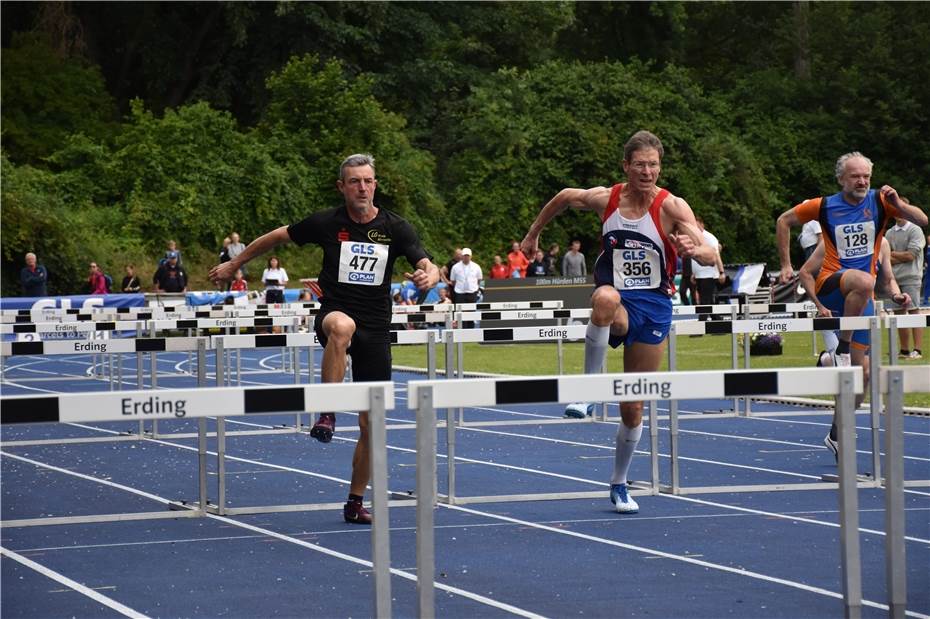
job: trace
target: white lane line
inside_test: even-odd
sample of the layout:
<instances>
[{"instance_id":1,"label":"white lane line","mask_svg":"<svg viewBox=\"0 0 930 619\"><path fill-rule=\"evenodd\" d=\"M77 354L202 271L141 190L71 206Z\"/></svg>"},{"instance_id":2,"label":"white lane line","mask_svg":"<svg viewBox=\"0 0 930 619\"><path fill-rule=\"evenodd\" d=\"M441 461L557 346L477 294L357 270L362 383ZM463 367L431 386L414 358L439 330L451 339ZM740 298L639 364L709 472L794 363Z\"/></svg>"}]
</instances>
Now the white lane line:
<instances>
[{"instance_id":1,"label":"white lane line","mask_svg":"<svg viewBox=\"0 0 930 619\"><path fill-rule=\"evenodd\" d=\"M332 557L337 558L373 569L373 562L361 559L289 536L222 516L206 513L205 517L313 550ZM472 600L515 615L535 619L542 619L542 615L465 590L434 581L434 588ZM49 469L75 476L156 500L167 504L168 499L107 480L96 478L32 460L15 456L15 458ZM417 577L391 567L391 574L416 582ZM126 616L145 617L144 615L135 614Z\"/></svg>"},{"instance_id":2,"label":"white lane line","mask_svg":"<svg viewBox=\"0 0 930 619\"><path fill-rule=\"evenodd\" d=\"M679 433L684 434L690 434L753 442L759 442L811 448L822 450L827 448L824 446L818 446L800 442L789 441L778 439L772 439L711 432L706 431L688 430L679 429ZM930 462L930 458L903 455L902 458L923 462ZM872 455L870 450L857 450L858 454ZM659 430L669 431L668 427L659 426ZM880 451L880 455L886 455Z\"/></svg>"},{"instance_id":3,"label":"white lane line","mask_svg":"<svg viewBox=\"0 0 930 619\"><path fill-rule=\"evenodd\" d=\"M688 501L773 518L802 522L809 524L838 528L839 524L818 520L784 515L779 513L752 509L718 503L678 495L661 494L657 497L662 497ZM549 472L479 460L456 457L456 462L464 462L527 472L577 481L603 487L610 486L606 482L561 475ZM228 460L286 471L348 485L348 480L296 468L227 455ZM196 447L146 437L146 441L190 451L197 451ZM601 449L614 449L608 447L541 437L528 437L533 439L564 443ZM860 527L861 532L885 537L885 531L869 529ZM407 453L416 453L414 449L392 446L388 446L389 450ZM930 545L930 539L925 539L907 536L906 540ZM339 437L333 437L338 440L353 443L358 440ZM448 458L445 454L437 454L440 459ZM207 451L208 455L216 456L215 452ZM63 472L71 473L69 470L58 469ZM927 494L912 491L913 494Z\"/></svg>"},{"instance_id":4,"label":"white lane line","mask_svg":"<svg viewBox=\"0 0 930 619\"><path fill-rule=\"evenodd\" d=\"M756 417L750 416L748 419L771 422L780 423L812 425L820 427L830 427L831 423L825 422L820 422L802 421L786 419L781 419L770 417ZM911 431L904 430L904 434L909 435L926 437L930 437L930 433ZM855 429L865 431L871 431L871 426L857 426ZM883 428L879 431L884 432Z\"/></svg>"},{"instance_id":5,"label":"white lane line","mask_svg":"<svg viewBox=\"0 0 930 619\"><path fill-rule=\"evenodd\" d=\"M104 595L61 574L43 566L13 551L0 546L0 554L13 560L77 592L82 594L107 607L127 617L139 619L148 619L147 616Z\"/></svg>"},{"instance_id":6,"label":"white lane line","mask_svg":"<svg viewBox=\"0 0 930 619\"><path fill-rule=\"evenodd\" d=\"M461 506L449 505L439 503L441 507L474 515L503 521L600 544L611 546L645 554L655 557L675 560L708 569L715 570L774 584L778 584L808 592L838 599L844 599L840 593L794 581L771 576L742 568L736 568L695 558L694 556L680 555L599 537L587 534L496 514L484 512ZM863 605L888 611L888 606L863 599ZM906 615L923 619L930 619L928 616L912 611L907 611Z\"/></svg>"},{"instance_id":7,"label":"white lane line","mask_svg":"<svg viewBox=\"0 0 930 619\"><path fill-rule=\"evenodd\" d=\"M152 540L44 547L22 548L17 551L21 553L39 553L78 550L187 544L261 539L261 535L238 535L191 538L176 538L164 540ZM646 521L674 521L725 518L753 518L756 514L738 513L712 513L710 514L687 514L656 516L648 516L638 515L635 520L630 521L631 525ZM355 528L350 530L326 530L293 532L286 535L298 538L309 538L327 536L370 535L370 529ZM435 525L435 530L460 530L486 528L518 527L512 523L502 522L488 522L484 523L464 523L441 525ZM546 520L539 523L556 526L563 525L616 523L617 517L586 518ZM782 515L788 516L794 514L839 514L838 510L808 510L795 512L783 512ZM416 526L394 526L390 528L391 533L416 532ZM883 512L882 508L861 509L860 512L876 513ZM930 511L930 507L905 508L905 511Z\"/></svg>"}]
</instances>

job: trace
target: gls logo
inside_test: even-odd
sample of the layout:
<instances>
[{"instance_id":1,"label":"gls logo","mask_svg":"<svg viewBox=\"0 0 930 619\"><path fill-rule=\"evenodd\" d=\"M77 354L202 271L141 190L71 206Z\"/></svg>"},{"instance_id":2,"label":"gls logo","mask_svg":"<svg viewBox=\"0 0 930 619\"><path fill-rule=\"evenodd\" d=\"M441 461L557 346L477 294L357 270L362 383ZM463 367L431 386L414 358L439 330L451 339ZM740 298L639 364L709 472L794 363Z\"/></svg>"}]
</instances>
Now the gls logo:
<instances>
[{"instance_id":1,"label":"gls logo","mask_svg":"<svg viewBox=\"0 0 930 619\"><path fill-rule=\"evenodd\" d=\"M374 246L366 244L353 244L350 249L353 254L362 255L373 255L375 251Z\"/></svg>"},{"instance_id":2,"label":"gls logo","mask_svg":"<svg viewBox=\"0 0 930 619\"><path fill-rule=\"evenodd\" d=\"M639 250L623 250L621 255L624 261L639 261L645 259L646 255L646 251L641 249Z\"/></svg>"},{"instance_id":3,"label":"gls logo","mask_svg":"<svg viewBox=\"0 0 930 619\"><path fill-rule=\"evenodd\" d=\"M842 233L847 234L863 232L864 230L864 223L859 223L857 224L848 224L841 227Z\"/></svg>"}]
</instances>

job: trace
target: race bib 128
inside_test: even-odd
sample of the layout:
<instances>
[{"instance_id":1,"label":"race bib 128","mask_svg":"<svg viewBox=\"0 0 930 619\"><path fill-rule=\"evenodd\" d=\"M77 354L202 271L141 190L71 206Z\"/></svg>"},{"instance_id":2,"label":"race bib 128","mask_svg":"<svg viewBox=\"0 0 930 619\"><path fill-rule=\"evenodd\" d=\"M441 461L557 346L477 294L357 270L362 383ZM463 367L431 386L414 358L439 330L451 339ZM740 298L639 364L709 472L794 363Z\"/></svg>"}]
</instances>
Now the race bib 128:
<instances>
[{"instance_id":1,"label":"race bib 128","mask_svg":"<svg viewBox=\"0 0 930 619\"><path fill-rule=\"evenodd\" d=\"M834 229L838 257L842 260L870 256L873 252L875 240L875 225L873 221L837 225Z\"/></svg>"},{"instance_id":2,"label":"race bib 128","mask_svg":"<svg viewBox=\"0 0 930 619\"><path fill-rule=\"evenodd\" d=\"M341 243L338 281L344 283L377 286L382 284L389 253L389 246L371 243L345 241Z\"/></svg>"}]
</instances>

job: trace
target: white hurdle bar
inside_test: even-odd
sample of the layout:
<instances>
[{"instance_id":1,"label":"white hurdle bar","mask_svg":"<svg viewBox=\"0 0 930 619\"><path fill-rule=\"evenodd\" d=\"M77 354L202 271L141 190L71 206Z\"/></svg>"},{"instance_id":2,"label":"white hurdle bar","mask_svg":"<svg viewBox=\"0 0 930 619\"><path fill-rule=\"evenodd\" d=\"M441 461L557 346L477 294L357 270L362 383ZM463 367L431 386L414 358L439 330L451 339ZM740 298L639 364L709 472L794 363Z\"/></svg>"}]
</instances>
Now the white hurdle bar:
<instances>
[{"instance_id":1,"label":"white hurdle bar","mask_svg":"<svg viewBox=\"0 0 930 619\"><path fill-rule=\"evenodd\" d=\"M837 410L848 435L855 430L855 396L863 390L862 368L824 368L816 373L802 367L776 371L669 372L485 379L466 379L454 381L411 381L408 386L408 402L417 409L417 426L435 429L436 409L443 408L490 406L536 403L567 403L581 401L629 402L643 400L643 391L666 398L725 398L737 394L766 395L809 395L813 393L831 393L837 395ZM424 504L417 511L417 569L419 612L420 616L432 616L436 610L429 605L433 599L434 557L434 531L426 506L435 504L436 450L429 450L425 437L422 444L418 438L417 465L417 501ZM847 466L840 469L840 511L856 533L842 536L844 598L847 609L861 607L861 569L858 563L859 555L858 522L855 500L857 482L855 472L855 449L846 449ZM604 490L593 493L566 493L559 497L542 497L535 495L455 498L451 486L447 502L458 503L497 500L531 500L541 498L582 498L578 495L607 497ZM855 444L855 437L840 437L840 444ZM448 468L453 469L453 456L449 453Z\"/></svg>"},{"instance_id":2,"label":"white hurdle bar","mask_svg":"<svg viewBox=\"0 0 930 619\"><path fill-rule=\"evenodd\" d=\"M269 414L290 411L325 412L336 410L369 410L369 417L372 478L372 551L375 605L377 617L389 617L391 613L390 556L386 434L385 423L386 411L394 408L394 390L392 382L342 383L294 387L217 388L107 393L68 394L52 396L0 396L0 424L53 422L74 423L133 421L145 417L155 419L225 417L255 414ZM187 502L169 503L165 511L136 514L116 514L72 517L24 519L0 522L0 527L12 527L203 516L216 511L207 499L205 458L206 447L203 435L199 443L199 499L194 508Z\"/></svg>"}]
</instances>

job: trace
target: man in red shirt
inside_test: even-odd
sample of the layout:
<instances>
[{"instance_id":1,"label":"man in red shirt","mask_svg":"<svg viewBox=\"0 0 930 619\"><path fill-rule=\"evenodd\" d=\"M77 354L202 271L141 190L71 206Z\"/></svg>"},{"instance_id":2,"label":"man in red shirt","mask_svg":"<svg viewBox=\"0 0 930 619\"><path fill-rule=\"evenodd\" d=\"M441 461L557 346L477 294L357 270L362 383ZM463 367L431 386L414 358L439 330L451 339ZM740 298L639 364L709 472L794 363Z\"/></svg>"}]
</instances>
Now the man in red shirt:
<instances>
[{"instance_id":1,"label":"man in red shirt","mask_svg":"<svg viewBox=\"0 0 930 619\"><path fill-rule=\"evenodd\" d=\"M493 264L490 271L490 279L505 279L509 277L510 271L509 266L504 265L500 255L495 255L493 259Z\"/></svg>"}]
</instances>

